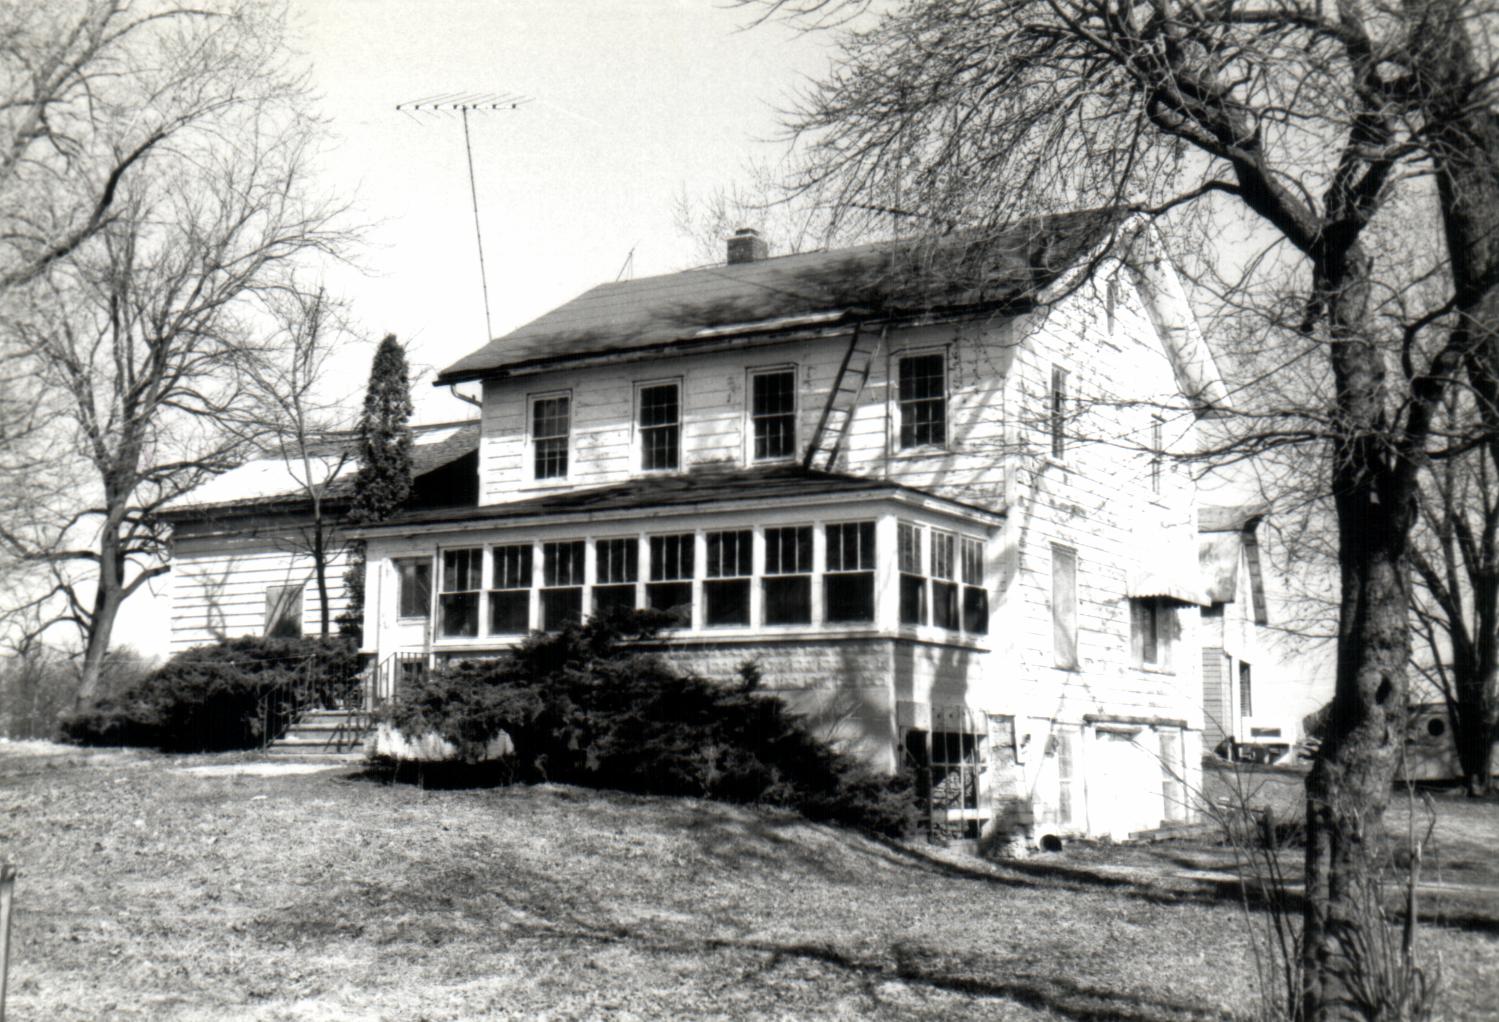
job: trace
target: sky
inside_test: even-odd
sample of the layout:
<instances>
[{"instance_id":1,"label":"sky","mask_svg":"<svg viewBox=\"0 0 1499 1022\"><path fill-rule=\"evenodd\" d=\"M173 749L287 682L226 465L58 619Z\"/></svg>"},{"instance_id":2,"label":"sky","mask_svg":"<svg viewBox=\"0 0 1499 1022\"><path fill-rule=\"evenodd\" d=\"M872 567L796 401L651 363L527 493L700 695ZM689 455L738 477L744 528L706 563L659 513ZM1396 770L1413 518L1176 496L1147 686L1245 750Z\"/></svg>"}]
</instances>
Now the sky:
<instances>
[{"instance_id":1,"label":"sky","mask_svg":"<svg viewBox=\"0 0 1499 1022\"><path fill-rule=\"evenodd\" d=\"M405 345L415 374L416 423L469 417L475 410L430 384L433 374L487 342L463 125L457 114L415 117L395 110L398 104L445 93L519 93L531 100L514 110L470 114L469 125L493 333L500 336L599 283L615 280L633 250L633 276L670 272L697 263L697 243L677 228L672 214L679 195L700 197L747 182L751 161L775 161L784 151L781 114L801 86L828 67L831 38L770 23L751 28L754 11L700 0L290 0L290 42L309 68L319 114L329 123L330 143L317 168L316 186L351 205L351 218L367 227L355 267L332 267L326 282L349 303L357 334L330 369L331 393L357 412L378 338L393 332ZM165 577L123 605L115 640L152 656L165 654L169 636L168 581Z\"/></svg>"},{"instance_id":2,"label":"sky","mask_svg":"<svg viewBox=\"0 0 1499 1022\"><path fill-rule=\"evenodd\" d=\"M334 272L332 288L349 300L366 339L343 374L357 403L375 340L394 332L429 377L414 388L420 422L465 416L468 408L429 386L431 371L452 363L487 340L462 120L457 113L412 117L396 105L441 92L518 93L532 99L517 109L471 113L469 125L493 333L501 335L598 283L615 279L632 251L634 276L673 271L695 263L695 243L674 225L673 206L678 195L701 196L743 180L750 161L772 159L782 152L780 114L805 76L816 76L827 64L829 39L772 23L748 29L754 12L701 0L577 0L476 2L391 0L297 0L291 9L292 39L311 64L322 111L336 138L320 169L320 184L352 202L354 218L370 226L361 255L364 273Z\"/></svg>"}]
</instances>

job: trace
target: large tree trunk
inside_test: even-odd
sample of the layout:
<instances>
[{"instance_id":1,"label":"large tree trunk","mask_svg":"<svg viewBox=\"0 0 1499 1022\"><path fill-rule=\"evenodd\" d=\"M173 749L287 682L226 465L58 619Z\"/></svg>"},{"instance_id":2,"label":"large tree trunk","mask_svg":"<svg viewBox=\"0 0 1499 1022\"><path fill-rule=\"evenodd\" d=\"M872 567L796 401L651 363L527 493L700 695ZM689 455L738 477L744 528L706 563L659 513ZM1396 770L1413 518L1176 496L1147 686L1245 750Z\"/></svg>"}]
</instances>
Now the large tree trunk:
<instances>
[{"instance_id":1,"label":"large tree trunk","mask_svg":"<svg viewBox=\"0 0 1499 1022\"><path fill-rule=\"evenodd\" d=\"M1467 792L1472 797L1485 797L1490 790L1492 773L1492 753L1495 725L1494 695L1499 689L1499 668L1491 661L1484 667L1473 666L1454 672L1453 685L1457 703L1452 714L1452 736Z\"/></svg>"},{"instance_id":2,"label":"large tree trunk","mask_svg":"<svg viewBox=\"0 0 1499 1022\"><path fill-rule=\"evenodd\" d=\"M1327 736L1307 782L1306 898L1304 920L1304 1002L1307 1020L1367 1018L1360 1004L1361 977L1372 963L1357 955L1370 926L1383 924L1368 912L1377 888L1384 813L1389 798L1393 773L1404 744L1409 647L1407 573L1402 552L1404 536L1387 521L1376 503L1363 514L1342 515L1342 589L1337 682Z\"/></svg>"},{"instance_id":3,"label":"large tree trunk","mask_svg":"<svg viewBox=\"0 0 1499 1022\"><path fill-rule=\"evenodd\" d=\"M100 568L87 630L87 637L79 687L75 701L76 707L81 708L96 698L106 657L109 651L113 627L124 596L125 560L120 552L120 540L111 520L105 526L100 545Z\"/></svg>"},{"instance_id":4,"label":"large tree trunk","mask_svg":"<svg viewBox=\"0 0 1499 1022\"><path fill-rule=\"evenodd\" d=\"M1357 244L1318 255L1316 282L1327 308L1331 361L1336 385L1339 440L1335 443L1332 487L1339 527L1340 613L1335 688L1327 734L1307 782L1302 1008L1307 1022L1368 1017L1360 1006L1361 977L1369 964L1356 954L1371 923L1367 904L1376 871L1393 773L1404 744L1410 644L1408 538L1415 516L1414 474L1390 453L1383 361L1372 340L1368 320L1371 261Z\"/></svg>"}]
</instances>

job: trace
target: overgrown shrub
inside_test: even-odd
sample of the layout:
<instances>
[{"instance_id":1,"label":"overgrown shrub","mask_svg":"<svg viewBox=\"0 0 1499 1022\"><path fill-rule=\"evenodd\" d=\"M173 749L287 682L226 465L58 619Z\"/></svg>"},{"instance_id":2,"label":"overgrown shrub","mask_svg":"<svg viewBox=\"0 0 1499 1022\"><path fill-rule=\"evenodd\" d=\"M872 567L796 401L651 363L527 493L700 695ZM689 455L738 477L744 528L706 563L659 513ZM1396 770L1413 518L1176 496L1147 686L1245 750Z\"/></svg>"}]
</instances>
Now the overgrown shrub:
<instances>
[{"instance_id":1,"label":"overgrown shrub","mask_svg":"<svg viewBox=\"0 0 1499 1022\"><path fill-rule=\"evenodd\" d=\"M188 649L134 685L63 719L60 730L64 739L82 744L147 746L169 751L209 751L250 748L260 745L267 699L284 714L303 707L284 704L326 699L357 684L359 658L352 646L341 640L244 638Z\"/></svg>"},{"instance_id":2,"label":"overgrown shrub","mask_svg":"<svg viewBox=\"0 0 1499 1022\"><path fill-rule=\"evenodd\" d=\"M631 649L628 642L649 637L664 622L661 616L645 612L607 617L531 638L501 659L468 661L432 673L409 687L391 714L391 723L410 736L435 732L457 745L461 757L477 762L487 741L503 730L514 742L514 777L524 781L549 781L657 794L699 796L728 801L766 803L794 808L813 819L830 820L889 835L908 832L915 814L907 781L881 776L816 736L780 699L759 691L760 673L750 664L741 669L739 684L728 686L676 670L661 656Z\"/></svg>"}]
</instances>

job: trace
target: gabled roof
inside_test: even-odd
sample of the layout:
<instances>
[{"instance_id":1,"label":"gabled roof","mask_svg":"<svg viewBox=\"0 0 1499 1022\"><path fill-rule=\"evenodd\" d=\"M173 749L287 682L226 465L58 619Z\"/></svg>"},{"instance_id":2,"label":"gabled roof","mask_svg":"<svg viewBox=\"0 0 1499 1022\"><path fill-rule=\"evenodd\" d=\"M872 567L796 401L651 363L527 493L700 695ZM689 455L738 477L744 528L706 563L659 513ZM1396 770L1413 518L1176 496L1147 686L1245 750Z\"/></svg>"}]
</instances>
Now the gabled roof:
<instances>
[{"instance_id":1,"label":"gabled roof","mask_svg":"<svg viewBox=\"0 0 1499 1022\"><path fill-rule=\"evenodd\" d=\"M938 505L966 516L996 521L1003 515L882 479L824 472L792 464L740 469L727 467L696 470L687 474L655 476L584 489L566 490L522 500L481 506L404 513L370 527L381 531L425 524L476 522L498 525L538 518L551 519L574 515L606 514L612 517L675 510L705 509L743 501L762 506L821 497L858 496L862 498L897 497Z\"/></svg>"},{"instance_id":2,"label":"gabled roof","mask_svg":"<svg viewBox=\"0 0 1499 1022\"><path fill-rule=\"evenodd\" d=\"M206 513L245 512L300 508L308 503L300 458L275 452L247 462L217 476L171 502L159 514L169 520L200 516ZM480 430L477 420L412 426L412 476L422 476L478 450ZM357 434L341 434L309 448L312 481L317 485L325 485L322 498L332 506L343 506L351 498L357 466Z\"/></svg>"},{"instance_id":3,"label":"gabled roof","mask_svg":"<svg viewBox=\"0 0 1499 1022\"><path fill-rule=\"evenodd\" d=\"M1124 217L1117 209L1103 209L1032 218L996 232L962 232L940 237L880 243L702 268L647 278L602 284L487 345L443 370L434 381L439 385L492 376L569 359L719 343L727 336L834 325L852 317L894 318L988 308L1023 307L1086 253L1107 239Z\"/></svg>"}]
</instances>

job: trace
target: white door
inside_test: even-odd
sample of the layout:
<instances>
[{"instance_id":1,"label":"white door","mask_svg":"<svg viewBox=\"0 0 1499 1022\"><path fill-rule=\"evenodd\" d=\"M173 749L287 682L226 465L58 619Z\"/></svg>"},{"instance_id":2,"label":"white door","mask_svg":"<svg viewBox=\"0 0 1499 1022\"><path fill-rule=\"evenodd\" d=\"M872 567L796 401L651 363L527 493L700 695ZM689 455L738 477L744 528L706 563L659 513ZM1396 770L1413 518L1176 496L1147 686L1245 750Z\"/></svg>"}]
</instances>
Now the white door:
<instances>
[{"instance_id":1,"label":"white door","mask_svg":"<svg viewBox=\"0 0 1499 1022\"><path fill-rule=\"evenodd\" d=\"M1094 834L1123 840L1132 833L1156 827L1161 822L1163 801L1161 768L1155 753L1145 745L1152 732L1119 728L1096 730L1093 754L1089 760L1089 784L1088 791L1091 828Z\"/></svg>"}]
</instances>

